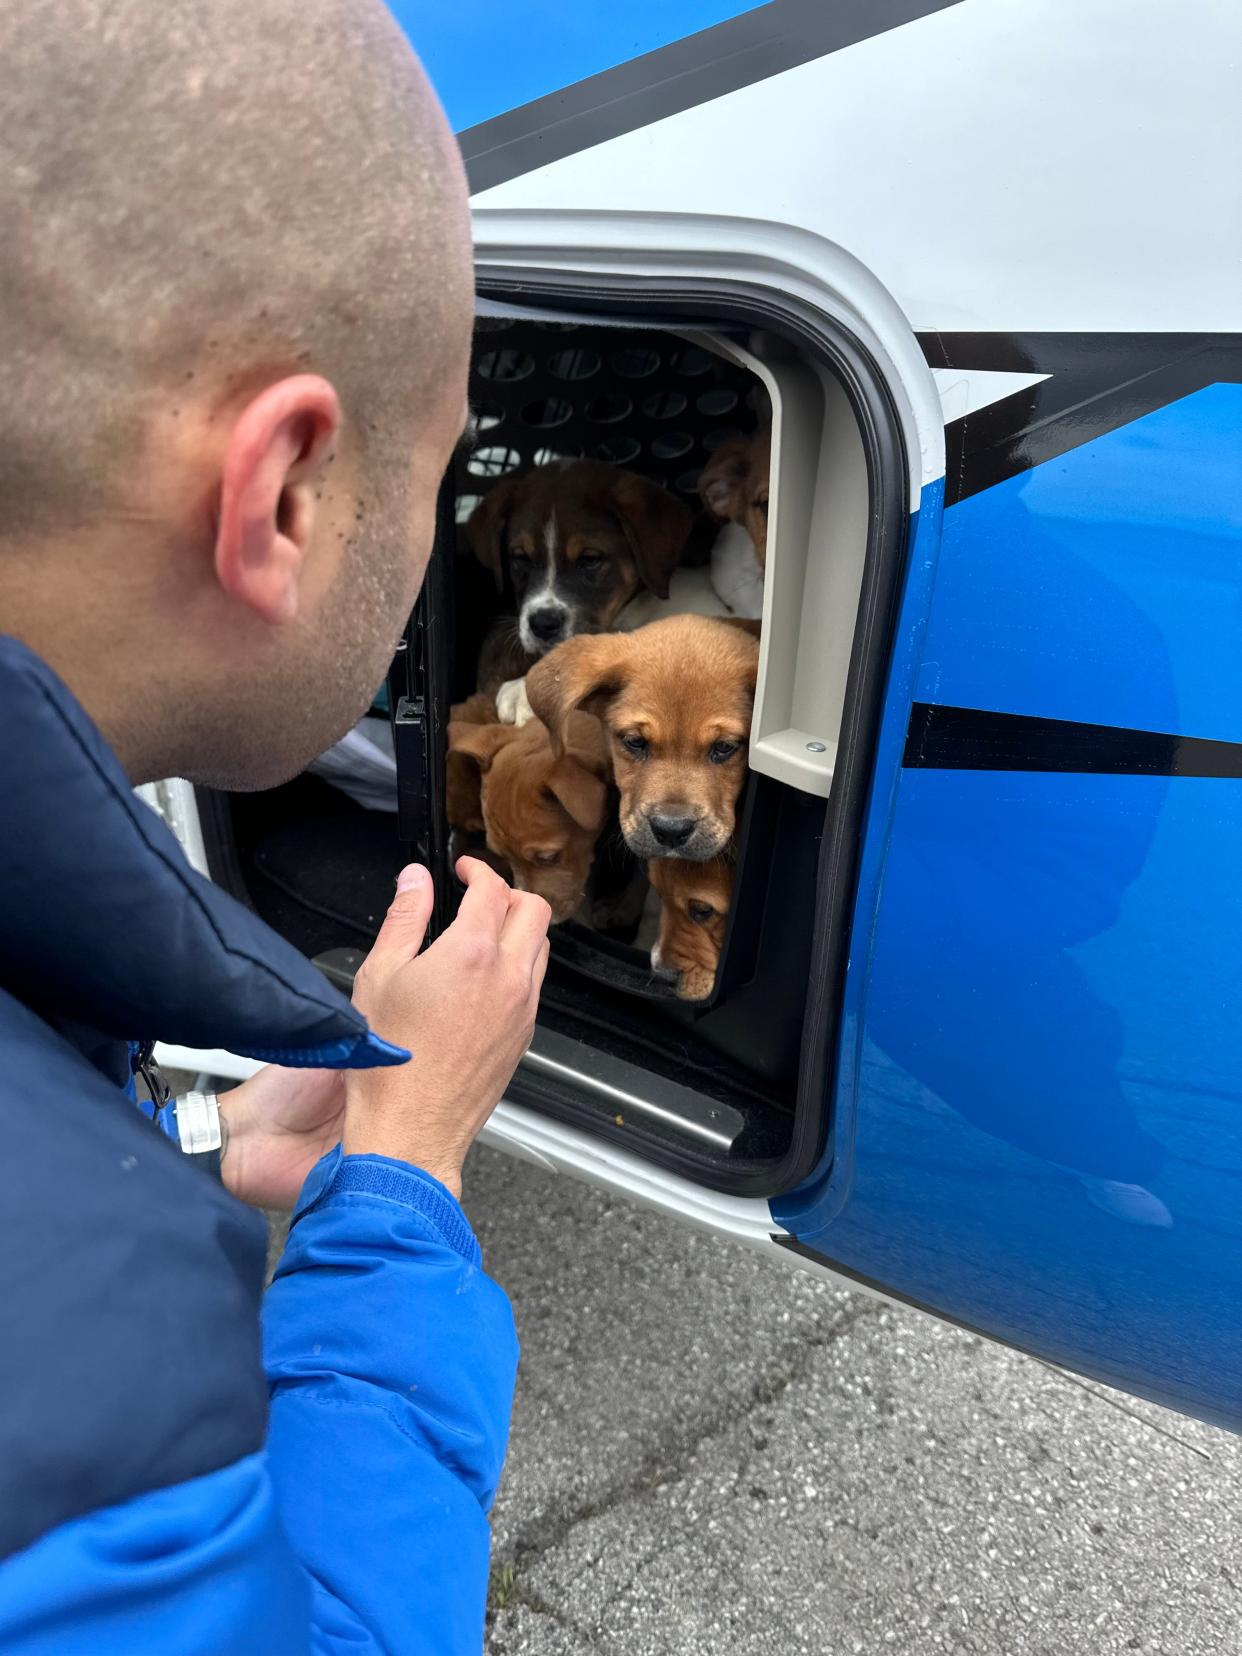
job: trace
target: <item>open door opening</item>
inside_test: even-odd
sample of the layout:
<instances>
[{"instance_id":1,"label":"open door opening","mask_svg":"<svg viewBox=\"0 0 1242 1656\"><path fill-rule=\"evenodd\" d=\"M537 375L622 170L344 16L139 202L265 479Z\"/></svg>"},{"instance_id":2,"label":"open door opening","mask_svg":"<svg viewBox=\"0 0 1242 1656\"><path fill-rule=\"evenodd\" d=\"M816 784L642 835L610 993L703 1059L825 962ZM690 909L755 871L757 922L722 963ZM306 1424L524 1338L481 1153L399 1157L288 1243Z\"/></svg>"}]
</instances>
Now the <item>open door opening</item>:
<instances>
[{"instance_id":1,"label":"open door opening","mask_svg":"<svg viewBox=\"0 0 1242 1656\"><path fill-rule=\"evenodd\" d=\"M690 525L678 567L708 583L720 524L703 505L704 468L759 436L769 445L761 642L745 779L737 802L732 895L717 923L718 964L688 999L684 980L652 967L661 901L617 827L615 792L595 846L587 897L555 927L536 1040L510 1087L511 1100L614 1141L651 1161L721 1192L770 1196L804 1179L824 1149L856 845L904 544L905 489L899 437L880 388L834 347L746 300L705 304L703 296L618 296L513 293L503 279L488 284L478 319L470 388L475 430L444 482L429 577L386 684L356 735L371 749L362 785L343 790L330 762L267 794L199 799L211 870L343 985L368 947L390 899L395 873L412 853L431 864L440 896L434 929L449 923L458 896L450 867L458 850L490 852L483 834L453 822L449 726L477 691L490 640L521 608L509 560L489 566L470 527L491 492L535 469L589 459L672 496Z\"/></svg>"}]
</instances>

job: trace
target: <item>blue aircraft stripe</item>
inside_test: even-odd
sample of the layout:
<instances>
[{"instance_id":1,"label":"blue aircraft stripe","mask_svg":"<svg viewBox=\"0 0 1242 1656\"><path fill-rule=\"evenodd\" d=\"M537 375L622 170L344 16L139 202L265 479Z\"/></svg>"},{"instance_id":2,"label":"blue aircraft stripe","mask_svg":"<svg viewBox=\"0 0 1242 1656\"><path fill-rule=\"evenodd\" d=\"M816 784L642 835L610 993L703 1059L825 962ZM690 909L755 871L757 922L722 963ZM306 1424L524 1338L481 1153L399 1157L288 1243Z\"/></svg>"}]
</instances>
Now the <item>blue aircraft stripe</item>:
<instances>
[{"instance_id":1,"label":"blue aircraft stripe","mask_svg":"<svg viewBox=\"0 0 1242 1656\"><path fill-rule=\"evenodd\" d=\"M391 11L420 56L456 130L462 130L696 32L758 8L758 0L634 0L609 8L581 4L583 0L474 0L459 6L415 4L413 0L389 0Z\"/></svg>"}]
</instances>

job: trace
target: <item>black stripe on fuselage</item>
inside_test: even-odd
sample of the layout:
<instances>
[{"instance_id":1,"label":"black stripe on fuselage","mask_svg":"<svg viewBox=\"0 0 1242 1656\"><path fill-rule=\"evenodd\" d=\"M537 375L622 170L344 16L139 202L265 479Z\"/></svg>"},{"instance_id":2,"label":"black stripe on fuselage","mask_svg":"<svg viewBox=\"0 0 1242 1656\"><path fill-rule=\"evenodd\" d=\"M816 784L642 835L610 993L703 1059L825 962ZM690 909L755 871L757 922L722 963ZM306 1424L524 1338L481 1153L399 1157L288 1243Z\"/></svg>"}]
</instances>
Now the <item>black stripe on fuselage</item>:
<instances>
[{"instance_id":1,"label":"black stripe on fuselage","mask_svg":"<svg viewBox=\"0 0 1242 1656\"><path fill-rule=\"evenodd\" d=\"M772 1L468 128L458 135L473 194L567 156L957 4L958 0L791 0Z\"/></svg>"},{"instance_id":2,"label":"black stripe on fuselage","mask_svg":"<svg viewBox=\"0 0 1242 1656\"><path fill-rule=\"evenodd\" d=\"M905 768L986 771L1012 771L1223 778L1242 778L1242 744L1152 731L918 702L912 706L903 760Z\"/></svg>"},{"instance_id":3,"label":"black stripe on fuselage","mask_svg":"<svg viewBox=\"0 0 1242 1656\"><path fill-rule=\"evenodd\" d=\"M1242 382L1242 337L1237 335L1069 333L1065 334L949 333L935 331L918 335L926 359L932 368L1045 374L1051 377L946 424L946 505L951 505L1217 382Z\"/></svg>"}]
</instances>

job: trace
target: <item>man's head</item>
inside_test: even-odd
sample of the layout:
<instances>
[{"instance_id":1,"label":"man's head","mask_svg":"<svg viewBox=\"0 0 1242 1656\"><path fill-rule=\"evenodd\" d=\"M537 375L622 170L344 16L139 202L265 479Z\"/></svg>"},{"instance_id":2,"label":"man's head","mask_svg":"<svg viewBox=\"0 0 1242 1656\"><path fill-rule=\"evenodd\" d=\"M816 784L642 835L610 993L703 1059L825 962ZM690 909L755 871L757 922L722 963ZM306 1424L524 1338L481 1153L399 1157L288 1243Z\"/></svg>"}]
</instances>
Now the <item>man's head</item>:
<instances>
[{"instance_id":1,"label":"man's head","mask_svg":"<svg viewBox=\"0 0 1242 1656\"><path fill-rule=\"evenodd\" d=\"M463 422L472 303L467 208L462 166L440 109L382 0L81 0L26 0L0 14L0 216L7 228L0 242L0 618L64 675L137 778L176 773L225 786L259 787L284 778L350 727L378 683L420 582L433 535L435 491Z\"/></svg>"}]
</instances>

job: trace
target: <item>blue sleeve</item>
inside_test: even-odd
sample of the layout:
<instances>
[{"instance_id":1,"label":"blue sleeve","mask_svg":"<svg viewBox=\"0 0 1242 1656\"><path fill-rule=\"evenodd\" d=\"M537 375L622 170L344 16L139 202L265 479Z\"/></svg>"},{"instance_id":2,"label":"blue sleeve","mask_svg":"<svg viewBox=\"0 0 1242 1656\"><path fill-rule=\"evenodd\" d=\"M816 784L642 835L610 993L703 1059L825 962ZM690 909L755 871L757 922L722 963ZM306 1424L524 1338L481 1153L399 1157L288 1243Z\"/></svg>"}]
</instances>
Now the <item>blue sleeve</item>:
<instances>
[{"instance_id":1,"label":"blue sleeve","mask_svg":"<svg viewBox=\"0 0 1242 1656\"><path fill-rule=\"evenodd\" d=\"M478 1656L482 1644L489 1548L487 1516L505 1453L517 1351L509 1302L480 1270L478 1246L455 1200L434 1179L384 1158L345 1158L337 1151L320 1163L308 1180L263 1316L271 1411L268 1446L222 1467L64 1522L0 1564L0 1649L8 1656L132 1656L136 1650L177 1652L179 1656L307 1656L310 1652L398 1653L403 1656ZM151 1412L139 1394L129 1401L136 1429ZM210 1400L186 1398L186 1429ZM156 1393L167 1380L152 1371L149 1384Z\"/></svg>"},{"instance_id":2,"label":"blue sleeve","mask_svg":"<svg viewBox=\"0 0 1242 1656\"><path fill-rule=\"evenodd\" d=\"M379 1157L342 1157L339 1150L324 1158L308 1179L264 1310L264 1346L272 1399L267 1459L283 1524L312 1587L312 1650L394 1651L406 1656L477 1656L482 1646L490 1543L488 1516L505 1455L518 1347L507 1298L482 1272L478 1246L455 1199L436 1180L404 1164Z\"/></svg>"},{"instance_id":3,"label":"blue sleeve","mask_svg":"<svg viewBox=\"0 0 1242 1656\"><path fill-rule=\"evenodd\" d=\"M186 1656L308 1656L308 1586L282 1530L264 1454L256 1453L215 1471L88 1514L61 1525L0 1564L0 1650L7 1656L134 1656L138 1652L172 1652Z\"/></svg>"}]
</instances>

